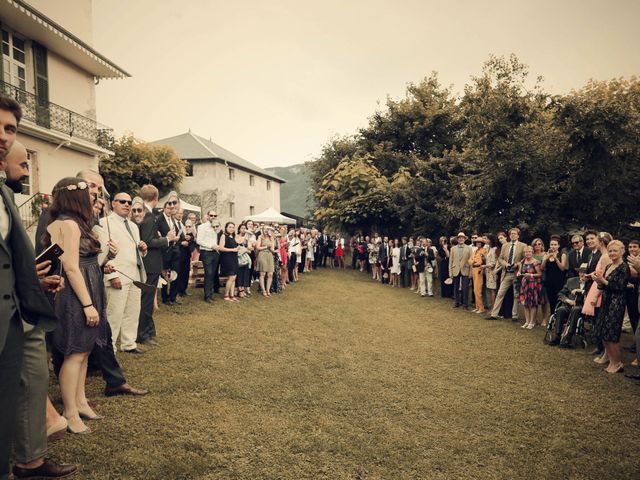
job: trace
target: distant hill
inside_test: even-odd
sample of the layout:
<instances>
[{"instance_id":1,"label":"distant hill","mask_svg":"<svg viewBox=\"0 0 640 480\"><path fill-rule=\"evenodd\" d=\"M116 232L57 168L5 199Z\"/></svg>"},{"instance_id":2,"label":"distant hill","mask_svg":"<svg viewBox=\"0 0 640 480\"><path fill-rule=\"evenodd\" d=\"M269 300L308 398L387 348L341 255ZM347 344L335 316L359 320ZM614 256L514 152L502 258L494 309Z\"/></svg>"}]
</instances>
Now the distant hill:
<instances>
[{"instance_id":1,"label":"distant hill","mask_svg":"<svg viewBox=\"0 0 640 480\"><path fill-rule=\"evenodd\" d=\"M267 170L288 181L281 186L281 211L304 217L309 215L309 208L307 204L307 200L309 189L309 181L310 175L305 164L291 165L293 166L267 168Z\"/></svg>"}]
</instances>

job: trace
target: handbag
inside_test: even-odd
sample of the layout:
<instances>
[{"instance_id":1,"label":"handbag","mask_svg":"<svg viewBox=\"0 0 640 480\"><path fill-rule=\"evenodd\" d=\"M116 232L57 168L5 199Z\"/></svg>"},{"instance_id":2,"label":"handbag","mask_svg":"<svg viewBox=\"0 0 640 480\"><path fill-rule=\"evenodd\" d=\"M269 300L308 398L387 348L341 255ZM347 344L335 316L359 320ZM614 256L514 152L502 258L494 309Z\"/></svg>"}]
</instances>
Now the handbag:
<instances>
[{"instance_id":1,"label":"handbag","mask_svg":"<svg viewBox=\"0 0 640 480\"><path fill-rule=\"evenodd\" d=\"M238 262L239 266L247 266L251 264L251 258L248 253L244 252L240 253L239 251L238 256Z\"/></svg>"}]
</instances>

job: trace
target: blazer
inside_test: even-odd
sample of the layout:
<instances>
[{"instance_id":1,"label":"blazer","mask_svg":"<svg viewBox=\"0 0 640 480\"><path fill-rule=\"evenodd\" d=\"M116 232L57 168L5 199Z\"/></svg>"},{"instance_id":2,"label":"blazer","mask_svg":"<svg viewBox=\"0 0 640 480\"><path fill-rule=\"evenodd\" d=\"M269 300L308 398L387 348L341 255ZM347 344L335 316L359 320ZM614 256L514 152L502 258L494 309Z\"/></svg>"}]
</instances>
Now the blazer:
<instances>
[{"instance_id":1,"label":"blazer","mask_svg":"<svg viewBox=\"0 0 640 480\"><path fill-rule=\"evenodd\" d=\"M498 259L498 264L502 267L506 269L508 266L509 252L511 248L511 242L506 242L502 247L501 252ZM518 264L524 257L524 250L527 244L516 240L513 261L513 265Z\"/></svg>"},{"instance_id":2,"label":"blazer","mask_svg":"<svg viewBox=\"0 0 640 480\"><path fill-rule=\"evenodd\" d=\"M10 223L9 233L6 238L0 238L0 353L4 349L8 330L14 315L16 311L25 322L39 327L46 331L52 331L57 326L57 319L49 302L39 282L35 267L35 254L32 244L25 231L18 211L15 205L13 192L4 185L0 185L0 193L8 214Z\"/></svg>"},{"instance_id":3,"label":"blazer","mask_svg":"<svg viewBox=\"0 0 640 480\"><path fill-rule=\"evenodd\" d=\"M163 266L163 249L168 246L168 242L167 238L160 235L157 228L155 216L151 211L147 210L142 222L138 226L141 241L144 241L148 248L146 256L143 259L145 270L147 274L161 274Z\"/></svg>"},{"instance_id":4,"label":"blazer","mask_svg":"<svg viewBox=\"0 0 640 480\"><path fill-rule=\"evenodd\" d=\"M586 289L585 287L582 294L575 295L571 293L574 290L580 289L580 284L579 277L569 277L565 284L558 294L558 299L563 302L567 300L576 300L576 306L581 306L584 302L584 293Z\"/></svg>"},{"instance_id":5,"label":"blazer","mask_svg":"<svg viewBox=\"0 0 640 480\"><path fill-rule=\"evenodd\" d=\"M469 265L469 260L473 253L471 246L465 244L462 249L457 245L451 247L449 261L449 276L452 278L459 275L470 276L471 268Z\"/></svg>"},{"instance_id":6,"label":"blazer","mask_svg":"<svg viewBox=\"0 0 640 480\"><path fill-rule=\"evenodd\" d=\"M166 270L173 270L178 271L179 255L179 240L175 243L168 243L166 247L163 250L163 268ZM166 237L172 227L168 223L163 213L161 213L156 218L156 226L158 231L162 237ZM176 234L180 235L180 233L177 224L174 219Z\"/></svg>"},{"instance_id":7,"label":"blazer","mask_svg":"<svg viewBox=\"0 0 640 480\"><path fill-rule=\"evenodd\" d=\"M590 263L589 260L592 255L591 249L584 247L583 248L582 254L578 257L575 250L571 250L567 252L568 262L568 277L576 277L579 275L578 271L581 264L584 263ZM600 252L598 249L593 256L598 258L593 263L593 268L595 271L595 267L600 256Z\"/></svg>"},{"instance_id":8,"label":"blazer","mask_svg":"<svg viewBox=\"0 0 640 480\"><path fill-rule=\"evenodd\" d=\"M116 213L112 212L111 214L99 220L102 228L118 246L119 250L115 258L109 263L122 273L116 272L104 275L104 282L106 286L110 285L110 279L119 278L122 284L128 284L135 280L146 282L146 275L143 264L138 269L138 256L137 251L141 260L143 260L142 252L139 252L138 245L140 242L140 235L138 227L134 222L127 220L131 231L131 235L127 230L122 219Z\"/></svg>"}]
</instances>

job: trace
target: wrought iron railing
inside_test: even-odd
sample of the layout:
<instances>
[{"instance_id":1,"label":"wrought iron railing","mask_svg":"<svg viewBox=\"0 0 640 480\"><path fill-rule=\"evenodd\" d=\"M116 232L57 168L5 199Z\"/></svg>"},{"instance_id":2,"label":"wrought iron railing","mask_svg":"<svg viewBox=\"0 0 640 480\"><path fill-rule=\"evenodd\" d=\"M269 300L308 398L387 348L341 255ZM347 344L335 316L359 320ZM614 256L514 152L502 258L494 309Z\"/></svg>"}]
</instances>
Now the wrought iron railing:
<instances>
[{"instance_id":1,"label":"wrought iron railing","mask_svg":"<svg viewBox=\"0 0 640 480\"><path fill-rule=\"evenodd\" d=\"M67 109L54 103L41 101L37 96L4 81L0 81L0 89L5 93L16 99L21 104L23 111L23 118L45 128L57 131L67 135L89 141L97 144L99 139L104 137L104 133L111 133L112 129L100 124L94 120Z\"/></svg>"},{"instance_id":2,"label":"wrought iron railing","mask_svg":"<svg viewBox=\"0 0 640 480\"><path fill-rule=\"evenodd\" d=\"M48 194L37 193L18 206L19 213L23 224L26 229L37 223L42 212L42 209L48 207L50 199Z\"/></svg>"}]
</instances>

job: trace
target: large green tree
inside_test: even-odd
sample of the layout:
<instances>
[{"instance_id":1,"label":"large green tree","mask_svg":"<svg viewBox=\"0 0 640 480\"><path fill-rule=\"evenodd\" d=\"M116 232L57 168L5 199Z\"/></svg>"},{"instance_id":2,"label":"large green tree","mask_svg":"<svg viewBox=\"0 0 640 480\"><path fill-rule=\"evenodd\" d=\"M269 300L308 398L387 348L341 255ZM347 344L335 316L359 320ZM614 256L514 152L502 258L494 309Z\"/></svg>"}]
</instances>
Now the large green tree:
<instances>
[{"instance_id":1,"label":"large green tree","mask_svg":"<svg viewBox=\"0 0 640 480\"><path fill-rule=\"evenodd\" d=\"M100 171L105 179L105 186L111 192L124 191L134 195L138 192L140 186L150 183L156 186L160 190L161 195L178 188L186 173L186 161L182 160L171 146L155 145L137 140L131 135L126 135L110 143L114 156L105 155L100 158Z\"/></svg>"}]
</instances>

